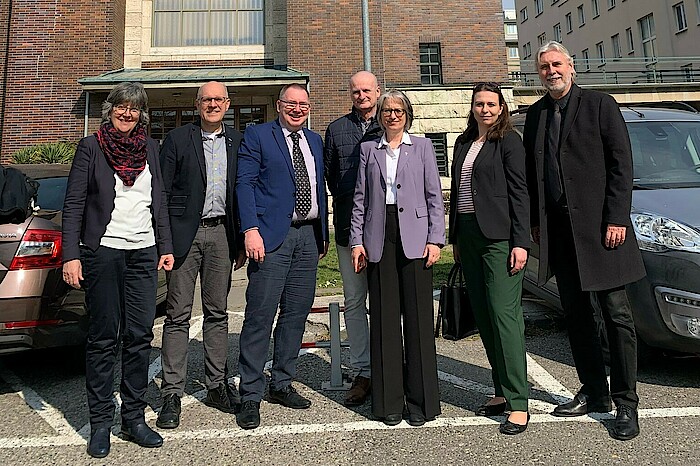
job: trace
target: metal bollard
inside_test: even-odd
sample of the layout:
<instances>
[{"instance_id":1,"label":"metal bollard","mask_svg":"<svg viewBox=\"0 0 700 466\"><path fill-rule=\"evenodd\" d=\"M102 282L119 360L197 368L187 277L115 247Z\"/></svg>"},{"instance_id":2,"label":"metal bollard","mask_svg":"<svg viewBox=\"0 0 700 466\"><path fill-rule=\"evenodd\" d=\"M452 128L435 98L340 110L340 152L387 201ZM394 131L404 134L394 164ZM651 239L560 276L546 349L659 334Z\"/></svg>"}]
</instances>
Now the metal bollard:
<instances>
[{"instance_id":1,"label":"metal bollard","mask_svg":"<svg viewBox=\"0 0 700 466\"><path fill-rule=\"evenodd\" d=\"M332 391L349 390L350 384L343 381L341 366L341 350L340 327L340 306L338 302L329 303L329 326L330 336L331 378L330 382L325 382L321 385L323 390Z\"/></svg>"}]
</instances>

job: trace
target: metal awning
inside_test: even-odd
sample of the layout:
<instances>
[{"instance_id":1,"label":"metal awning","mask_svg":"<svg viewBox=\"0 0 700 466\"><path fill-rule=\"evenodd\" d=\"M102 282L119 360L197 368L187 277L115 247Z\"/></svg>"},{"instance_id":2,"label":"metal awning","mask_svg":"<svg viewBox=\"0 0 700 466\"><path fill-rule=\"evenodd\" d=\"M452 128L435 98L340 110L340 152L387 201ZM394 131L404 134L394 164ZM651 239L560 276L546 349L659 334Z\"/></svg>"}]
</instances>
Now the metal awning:
<instances>
[{"instance_id":1,"label":"metal awning","mask_svg":"<svg viewBox=\"0 0 700 466\"><path fill-rule=\"evenodd\" d=\"M122 82L141 82L146 89L198 87L202 84L209 81L219 81L230 87L257 86L279 86L292 83L308 83L310 74L290 68L282 69L260 66L245 66L243 67L203 67L171 68L139 69L122 69L108 72L98 76L79 78L78 83L82 86L84 91L109 91L116 84Z\"/></svg>"}]
</instances>

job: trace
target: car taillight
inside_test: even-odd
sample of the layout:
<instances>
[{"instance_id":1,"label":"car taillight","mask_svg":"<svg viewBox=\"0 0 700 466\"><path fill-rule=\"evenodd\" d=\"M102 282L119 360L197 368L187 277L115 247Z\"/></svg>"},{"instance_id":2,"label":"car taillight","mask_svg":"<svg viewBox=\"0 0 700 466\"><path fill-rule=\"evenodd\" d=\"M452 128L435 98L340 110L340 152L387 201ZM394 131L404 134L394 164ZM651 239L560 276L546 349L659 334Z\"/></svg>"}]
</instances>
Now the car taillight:
<instances>
[{"instance_id":1,"label":"car taillight","mask_svg":"<svg viewBox=\"0 0 700 466\"><path fill-rule=\"evenodd\" d=\"M21 270L51 268L59 268L62 264L62 236L60 231L36 229L29 229L25 233L17 251L10 265L9 270Z\"/></svg>"}]
</instances>

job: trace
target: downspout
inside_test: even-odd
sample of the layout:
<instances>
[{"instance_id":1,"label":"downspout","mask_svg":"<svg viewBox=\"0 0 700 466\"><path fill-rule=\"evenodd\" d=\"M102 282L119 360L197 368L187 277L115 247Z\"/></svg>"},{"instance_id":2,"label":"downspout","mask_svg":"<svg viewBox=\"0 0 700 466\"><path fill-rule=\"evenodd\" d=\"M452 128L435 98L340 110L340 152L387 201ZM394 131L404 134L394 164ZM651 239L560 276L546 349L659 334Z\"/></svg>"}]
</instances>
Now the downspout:
<instances>
[{"instance_id":1,"label":"downspout","mask_svg":"<svg viewBox=\"0 0 700 466\"><path fill-rule=\"evenodd\" d=\"M370 39L369 16L368 0L362 0L362 18L363 44L364 66L364 70L372 72L371 71Z\"/></svg>"},{"instance_id":2,"label":"downspout","mask_svg":"<svg viewBox=\"0 0 700 466\"><path fill-rule=\"evenodd\" d=\"M89 91L85 91L85 99L84 120L84 130L83 137L87 137L88 135L89 113L90 95Z\"/></svg>"}]
</instances>

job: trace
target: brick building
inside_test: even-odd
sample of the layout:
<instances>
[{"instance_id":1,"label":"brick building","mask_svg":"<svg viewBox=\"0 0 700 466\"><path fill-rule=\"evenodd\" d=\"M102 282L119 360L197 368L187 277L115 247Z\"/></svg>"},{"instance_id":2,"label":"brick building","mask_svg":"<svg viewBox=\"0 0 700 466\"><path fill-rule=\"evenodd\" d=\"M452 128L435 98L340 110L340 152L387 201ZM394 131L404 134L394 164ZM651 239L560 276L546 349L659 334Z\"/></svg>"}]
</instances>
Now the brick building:
<instances>
[{"instance_id":1,"label":"brick building","mask_svg":"<svg viewBox=\"0 0 700 466\"><path fill-rule=\"evenodd\" d=\"M127 80L143 82L149 95L152 136L159 140L174 127L194 119L193 102L197 87L210 79L226 82L233 100L227 121L244 131L245 126L275 117L274 102L281 86L293 82L307 83L312 98L311 128L323 134L328 123L348 110L347 78L363 67L362 0L1 0L0 5L0 158L6 162L14 151L29 144L65 139L75 140L94 131L99 123L99 106L112 85ZM501 0L454 1L402 0L368 0L370 66L384 88L397 87L407 92L417 108L413 133L430 135L438 149L443 170L447 167L446 153L467 121L470 86L477 81L507 81Z\"/></svg>"}]
</instances>

